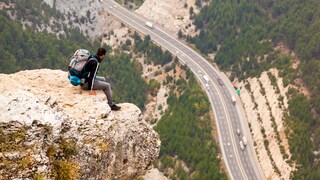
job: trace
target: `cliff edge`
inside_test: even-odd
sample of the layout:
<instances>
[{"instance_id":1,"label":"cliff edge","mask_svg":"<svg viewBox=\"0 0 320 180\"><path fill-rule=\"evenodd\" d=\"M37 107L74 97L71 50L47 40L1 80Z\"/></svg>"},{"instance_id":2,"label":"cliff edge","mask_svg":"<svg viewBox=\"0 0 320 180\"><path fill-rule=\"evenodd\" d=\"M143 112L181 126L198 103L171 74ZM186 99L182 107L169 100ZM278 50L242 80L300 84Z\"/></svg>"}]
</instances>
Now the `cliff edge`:
<instances>
[{"instance_id":1,"label":"cliff edge","mask_svg":"<svg viewBox=\"0 0 320 180\"><path fill-rule=\"evenodd\" d=\"M113 112L107 104L106 98L102 91L97 91L97 96L90 96L87 91L83 91L78 87L74 87L68 82L67 73L60 70L41 69L22 71L11 75L0 74L0 176L9 179L41 178L48 179L132 179L145 174L159 154L160 148L160 140L158 135L141 117L141 110L133 104L127 103L120 104L121 111Z\"/></svg>"}]
</instances>

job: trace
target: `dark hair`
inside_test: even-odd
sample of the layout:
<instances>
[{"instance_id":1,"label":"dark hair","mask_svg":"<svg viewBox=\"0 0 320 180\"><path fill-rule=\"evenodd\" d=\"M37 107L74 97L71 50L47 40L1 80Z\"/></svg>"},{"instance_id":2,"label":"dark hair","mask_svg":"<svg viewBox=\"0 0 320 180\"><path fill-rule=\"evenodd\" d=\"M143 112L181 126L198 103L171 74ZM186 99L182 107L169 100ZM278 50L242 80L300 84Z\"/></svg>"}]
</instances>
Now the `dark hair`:
<instances>
[{"instance_id":1,"label":"dark hair","mask_svg":"<svg viewBox=\"0 0 320 180\"><path fill-rule=\"evenodd\" d=\"M104 48L99 48L97 51L96 55L99 56L105 55L106 53L106 49Z\"/></svg>"}]
</instances>

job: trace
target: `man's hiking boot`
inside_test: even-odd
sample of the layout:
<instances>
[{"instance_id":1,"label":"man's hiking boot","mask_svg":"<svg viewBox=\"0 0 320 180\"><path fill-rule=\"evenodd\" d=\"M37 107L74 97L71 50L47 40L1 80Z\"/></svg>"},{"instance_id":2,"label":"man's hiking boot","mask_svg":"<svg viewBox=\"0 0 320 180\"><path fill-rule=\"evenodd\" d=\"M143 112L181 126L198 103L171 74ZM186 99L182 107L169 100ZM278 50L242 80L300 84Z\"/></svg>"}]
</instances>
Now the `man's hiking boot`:
<instances>
[{"instance_id":1,"label":"man's hiking boot","mask_svg":"<svg viewBox=\"0 0 320 180\"><path fill-rule=\"evenodd\" d=\"M110 106L111 110L116 111L120 110L122 108L116 105L117 104L113 104L111 105Z\"/></svg>"}]
</instances>

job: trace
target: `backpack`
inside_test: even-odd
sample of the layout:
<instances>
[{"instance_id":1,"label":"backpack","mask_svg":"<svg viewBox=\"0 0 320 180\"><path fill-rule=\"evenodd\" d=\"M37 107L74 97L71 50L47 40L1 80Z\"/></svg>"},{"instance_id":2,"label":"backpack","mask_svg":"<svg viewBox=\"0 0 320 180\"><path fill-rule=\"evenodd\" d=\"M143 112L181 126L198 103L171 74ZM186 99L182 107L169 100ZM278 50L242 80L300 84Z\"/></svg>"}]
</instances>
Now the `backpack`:
<instances>
[{"instance_id":1,"label":"backpack","mask_svg":"<svg viewBox=\"0 0 320 180\"><path fill-rule=\"evenodd\" d=\"M70 59L69 62L69 72L68 77L72 85L77 86L80 84L81 84L81 79L83 79L85 75L82 71L88 61L95 58L90 58L93 57L88 50L84 49L78 49Z\"/></svg>"}]
</instances>

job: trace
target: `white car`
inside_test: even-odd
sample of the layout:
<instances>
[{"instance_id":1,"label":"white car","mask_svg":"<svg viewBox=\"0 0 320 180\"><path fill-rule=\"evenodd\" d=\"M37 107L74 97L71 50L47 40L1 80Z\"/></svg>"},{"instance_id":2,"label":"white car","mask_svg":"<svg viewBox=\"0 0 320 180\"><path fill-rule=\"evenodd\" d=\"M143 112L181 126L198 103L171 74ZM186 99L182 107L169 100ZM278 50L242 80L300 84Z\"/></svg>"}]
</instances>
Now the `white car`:
<instances>
[{"instance_id":1,"label":"white car","mask_svg":"<svg viewBox=\"0 0 320 180\"><path fill-rule=\"evenodd\" d=\"M207 90L210 91L209 84L207 82L205 85Z\"/></svg>"},{"instance_id":2,"label":"white car","mask_svg":"<svg viewBox=\"0 0 320 180\"><path fill-rule=\"evenodd\" d=\"M243 141L241 141L239 142L241 150L243 151L245 147Z\"/></svg>"},{"instance_id":3,"label":"white car","mask_svg":"<svg viewBox=\"0 0 320 180\"><path fill-rule=\"evenodd\" d=\"M236 131L237 135L240 136L241 132L239 128L237 128Z\"/></svg>"}]
</instances>

